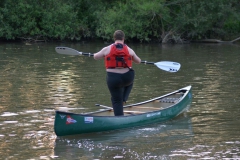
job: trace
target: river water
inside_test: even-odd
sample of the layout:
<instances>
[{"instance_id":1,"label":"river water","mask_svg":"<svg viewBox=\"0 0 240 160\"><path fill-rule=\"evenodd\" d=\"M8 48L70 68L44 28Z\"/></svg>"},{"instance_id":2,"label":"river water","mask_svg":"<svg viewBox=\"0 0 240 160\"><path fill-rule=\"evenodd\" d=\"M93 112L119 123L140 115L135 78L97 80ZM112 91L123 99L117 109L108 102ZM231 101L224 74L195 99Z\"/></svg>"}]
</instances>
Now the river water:
<instances>
[{"instance_id":1,"label":"river water","mask_svg":"<svg viewBox=\"0 0 240 160\"><path fill-rule=\"evenodd\" d=\"M53 128L55 110L61 110L82 113L101 110L94 104L98 103L110 106L110 96L105 81L106 74L103 61L97 61L92 58L80 56L75 57L57 54L54 49L57 46L66 46L80 51L93 53L107 45L103 43L57 43L38 43L29 45L24 43L0 43L0 159L79 159L83 160L128 159L150 160L155 159L240 159L240 82L240 59L240 44L195 44L173 45L147 44L127 44L144 60L156 62L161 61L175 61L181 63L181 69L175 73L171 73L160 70L155 65L134 64L136 75L133 89L129 98L128 104L138 102L159 96L189 85L193 87L193 97L191 106L189 110L170 121L139 127L122 130L67 137L56 137Z\"/></svg>"}]
</instances>

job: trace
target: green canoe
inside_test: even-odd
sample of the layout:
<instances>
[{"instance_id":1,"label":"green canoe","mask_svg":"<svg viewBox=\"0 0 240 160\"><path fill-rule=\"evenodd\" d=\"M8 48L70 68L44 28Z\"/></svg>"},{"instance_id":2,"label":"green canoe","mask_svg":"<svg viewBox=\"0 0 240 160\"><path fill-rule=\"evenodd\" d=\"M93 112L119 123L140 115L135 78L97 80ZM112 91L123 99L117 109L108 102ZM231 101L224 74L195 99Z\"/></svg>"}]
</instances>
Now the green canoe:
<instances>
[{"instance_id":1,"label":"green canoe","mask_svg":"<svg viewBox=\"0 0 240 160\"><path fill-rule=\"evenodd\" d=\"M112 108L107 109L99 111L83 114L69 113L71 112L56 111L55 118L54 126L54 130L57 136L64 136L69 135L103 131L120 129L122 128L133 127L146 124L164 121L171 119L182 113L190 104L192 99L191 86L188 86L183 88L159 97L153 98L153 99L130 105L124 106L124 116L114 116ZM99 105L105 107L105 106Z\"/></svg>"}]
</instances>

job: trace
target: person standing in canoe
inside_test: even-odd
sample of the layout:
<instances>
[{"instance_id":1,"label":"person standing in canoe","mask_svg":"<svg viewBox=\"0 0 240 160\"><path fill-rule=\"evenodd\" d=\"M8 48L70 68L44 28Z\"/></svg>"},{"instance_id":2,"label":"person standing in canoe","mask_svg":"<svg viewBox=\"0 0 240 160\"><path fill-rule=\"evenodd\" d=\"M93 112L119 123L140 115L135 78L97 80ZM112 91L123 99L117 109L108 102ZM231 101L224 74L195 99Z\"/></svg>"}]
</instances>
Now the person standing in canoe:
<instances>
[{"instance_id":1,"label":"person standing in canoe","mask_svg":"<svg viewBox=\"0 0 240 160\"><path fill-rule=\"evenodd\" d=\"M111 100L115 116L120 116L124 115L123 110L123 103L126 102L133 86L133 83L135 74L133 69L132 68L132 61L138 64L141 63L141 59L137 56L135 52L125 44L124 43L125 36L124 32L120 30L116 30L113 35L113 36L115 43L103 48L103 49L98 52L94 54L94 59L98 60L104 58L107 75L106 82L107 80L107 85L111 95Z\"/></svg>"}]
</instances>

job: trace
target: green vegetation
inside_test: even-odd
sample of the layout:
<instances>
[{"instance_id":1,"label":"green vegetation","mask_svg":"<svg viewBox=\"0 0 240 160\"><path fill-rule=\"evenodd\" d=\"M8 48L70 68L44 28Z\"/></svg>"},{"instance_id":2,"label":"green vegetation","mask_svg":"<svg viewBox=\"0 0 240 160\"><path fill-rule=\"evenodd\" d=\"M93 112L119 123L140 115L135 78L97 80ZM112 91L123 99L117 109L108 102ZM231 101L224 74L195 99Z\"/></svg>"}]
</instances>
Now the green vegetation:
<instances>
[{"instance_id":1,"label":"green vegetation","mask_svg":"<svg viewBox=\"0 0 240 160\"><path fill-rule=\"evenodd\" d=\"M113 32L117 29L123 30L126 34L128 41L133 41L146 42L155 41L164 43L173 42L181 42L185 40L218 39L227 40L240 37L240 4L239 0L155 0L148 1L142 0L122 0L118 1L102 0L70 0L66 1L62 0L1 0L0 5L0 38L4 40L15 40L19 39L30 40L82 40L95 38L107 41L111 41Z\"/></svg>"}]
</instances>

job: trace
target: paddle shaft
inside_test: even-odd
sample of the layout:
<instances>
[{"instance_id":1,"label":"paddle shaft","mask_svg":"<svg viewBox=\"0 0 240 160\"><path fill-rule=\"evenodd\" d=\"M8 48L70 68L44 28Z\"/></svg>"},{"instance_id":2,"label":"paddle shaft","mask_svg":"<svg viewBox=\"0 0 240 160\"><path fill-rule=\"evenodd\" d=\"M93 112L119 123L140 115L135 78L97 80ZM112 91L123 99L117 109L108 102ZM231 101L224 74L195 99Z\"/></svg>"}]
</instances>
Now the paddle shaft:
<instances>
[{"instance_id":1,"label":"paddle shaft","mask_svg":"<svg viewBox=\"0 0 240 160\"><path fill-rule=\"evenodd\" d=\"M66 47L56 47L55 49L57 53L61 54L70 55L74 55L72 56L78 55L82 55L90 57L94 56L94 54L90 53L80 52L74 49Z\"/></svg>"},{"instance_id":2,"label":"paddle shaft","mask_svg":"<svg viewBox=\"0 0 240 160\"><path fill-rule=\"evenodd\" d=\"M91 57L95 55L91 53L80 52L76 50L66 47L56 47L56 52L60 54L73 55L82 55ZM154 62L141 61L141 63L148 64L154 64Z\"/></svg>"},{"instance_id":3,"label":"paddle shaft","mask_svg":"<svg viewBox=\"0 0 240 160\"><path fill-rule=\"evenodd\" d=\"M92 57L94 56L94 54L81 52L81 55Z\"/></svg>"},{"instance_id":4,"label":"paddle shaft","mask_svg":"<svg viewBox=\"0 0 240 160\"><path fill-rule=\"evenodd\" d=\"M153 62L141 61L141 63L148 64L153 64L154 66L155 62Z\"/></svg>"},{"instance_id":5,"label":"paddle shaft","mask_svg":"<svg viewBox=\"0 0 240 160\"><path fill-rule=\"evenodd\" d=\"M182 65L176 62L167 61L153 62L141 61L141 63L148 64L152 64L156 66L160 69L168 72L177 72L180 68L181 66ZM95 55L91 53L80 52L74 49L66 47L56 47L55 49L57 53L67 55L71 55L73 56L78 55L82 55L90 57L92 57Z\"/></svg>"},{"instance_id":6,"label":"paddle shaft","mask_svg":"<svg viewBox=\"0 0 240 160\"><path fill-rule=\"evenodd\" d=\"M95 55L91 53L80 52L76 50L70 48L64 47L56 47L56 51L61 54L72 55L82 55L91 57ZM141 61L141 63L148 64L154 64L154 62ZM66 52L69 51L69 53Z\"/></svg>"},{"instance_id":7,"label":"paddle shaft","mask_svg":"<svg viewBox=\"0 0 240 160\"><path fill-rule=\"evenodd\" d=\"M99 104L94 104L97 106L103 107L104 108L113 110L113 108L108 106L106 106Z\"/></svg>"}]
</instances>

